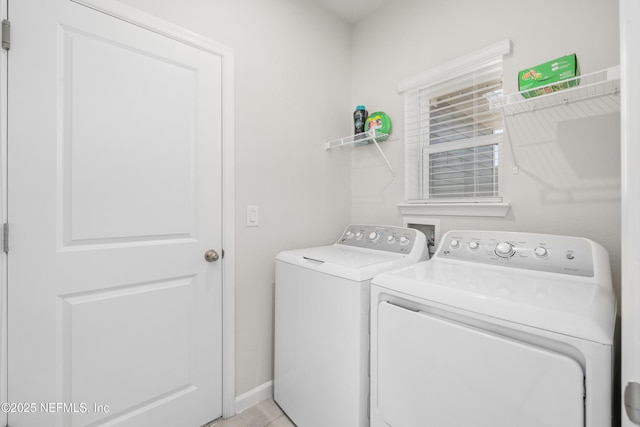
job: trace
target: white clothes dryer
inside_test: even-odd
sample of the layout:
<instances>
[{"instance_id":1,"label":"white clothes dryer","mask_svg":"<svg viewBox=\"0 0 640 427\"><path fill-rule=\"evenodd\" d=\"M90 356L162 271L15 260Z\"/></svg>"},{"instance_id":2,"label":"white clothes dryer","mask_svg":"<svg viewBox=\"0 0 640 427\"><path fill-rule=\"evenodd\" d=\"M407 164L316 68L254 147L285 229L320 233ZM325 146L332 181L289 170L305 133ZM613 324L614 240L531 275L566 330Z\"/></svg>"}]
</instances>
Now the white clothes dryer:
<instances>
[{"instance_id":1,"label":"white clothes dryer","mask_svg":"<svg viewBox=\"0 0 640 427\"><path fill-rule=\"evenodd\" d=\"M410 265L425 259L428 255L425 236L420 231L408 228L370 225L352 225L347 227L339 241L333 245L281 252L276 258L275 311L274 399L293 422L299 427L369 427L368 410L369 384L368 366L369 356L369 313L370 281L376 274Z\"/></svg>"},{"instance_id":2,"label":"white clothes dryer","mask_svg":"<svg viewBox=\"0 0 640 427\"><path fill-rule=\"evenodd\" d=\"M379 275L371 283L371 427L406 427L427 426L450 427L603 427L612 425L612 368L616 305L612 287L608 254L602 246L590 240L572 237L506 232L472 231L451 231L446 233L432 259L398 271Z\"/></svg>"}]
</instances>

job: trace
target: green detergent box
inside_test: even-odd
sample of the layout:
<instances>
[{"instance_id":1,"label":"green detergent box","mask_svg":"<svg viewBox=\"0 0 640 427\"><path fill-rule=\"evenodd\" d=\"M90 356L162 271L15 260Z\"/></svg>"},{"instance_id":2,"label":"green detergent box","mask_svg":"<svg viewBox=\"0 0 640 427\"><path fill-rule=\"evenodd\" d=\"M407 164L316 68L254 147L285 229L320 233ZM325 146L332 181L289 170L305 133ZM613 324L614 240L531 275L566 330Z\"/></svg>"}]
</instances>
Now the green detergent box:
<instances>
[{"instance_id":1,"label":"green detergent box","mask_svg":"<svg viewBox=\"0 0 640 427\"><path fill-rule=\"evenodd\" d=\"M578 85L580 80L574 78L580 75L579 65L575 54L570 54L536 66L522 70L518 75L518 90L524 98L529 98L557 91ZM572 78L574 80L565 81Z\"/></svg>"}]
</instances>

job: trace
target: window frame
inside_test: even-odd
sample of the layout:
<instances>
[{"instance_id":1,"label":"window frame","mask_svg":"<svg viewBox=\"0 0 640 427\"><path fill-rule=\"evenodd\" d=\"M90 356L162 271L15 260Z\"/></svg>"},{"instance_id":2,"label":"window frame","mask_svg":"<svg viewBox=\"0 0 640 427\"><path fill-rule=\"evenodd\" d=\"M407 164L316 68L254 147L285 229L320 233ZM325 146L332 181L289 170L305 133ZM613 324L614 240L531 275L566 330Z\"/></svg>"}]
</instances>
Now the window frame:
<instances>
[{"instance_id":1,"label":"window frame","mask_svg":"<svg viewBox=\"0 0 640 427\"><path fill-rule=\"evenodd\" d=\"M510 205L502 200L503 174L498 174L499 197L462 198L438 198L426 199L413 197L416 195L424 195L423 184L428 182L423 175L429 171L421 166L424 159L425 151L429 150L429 145L422 146L421 142L429 137L422 135L406 136L409 131L405 125L405 204L398 205L404 215L442 214L459 215L465 211L465 215L482 216L505 216ZM506 39L500 42L402 81L398 86L398 91L405 96L405 121L409 121L409 116L414 113L413 121L428 120L430 115L420 111L419 100L426 94L429 100L456 89L456 81L473 75L478 70L486 70L496 66L502 69L503 57L512 52L511 40ZM497 142L500 150L503 135L494 135L490 136ZM438 147L430 151L455 150L455 147L445 149ZM503 161L499 160L499 172L502 168ZM416 126L425 129L424 122ZM467 208L474 206L473 213ZM434 144L430 147L436 147L440 144ZM415 111L410 111L412 104Z\"/></svg>"},{"instance_id":2,"label":"window frame","mask_svg":"<svg viewBox=\"0 0 640 427\"><path fill-rule=\"evenodd\" d=\"M476 101L481 98L482 85L499 80L499 92L503 89L502 72L502 63L488 67L482 67L480 76L475 73L454 79L453 84L440 85L436 87L419 89L419 105L429 106L423 111L420 107L417 114L425 119L426 127L417 136L421 170L420 195L425 198L412 198L415 202L434 203L451 203L502 202L499 176L500 152L502 148L502 132L482 135L477 126L481 121L491 122L496 113L489 110L480 113ZM473 162L472 184L457 182L466 171L460 170L440 173L437 180L453 180L453 193L460 193L458 197L442 194L446 184L438 183L432 187L432 178L436 175L432 169L446 167L443 161L438 161L432 156L444 153L467 156L472 153L463 154L461 150L475 150L474 157L478 155L481 147L492 146L492 185L491 196L481 195L476 191L483 185L477 181L482 177L477 168L482 161L476 158ZM470 96L470 100L462 102L472 104L473 109L470 116L447 112L443 114L443 110L454 110L455 106L448 105L439 110L434 108L434 101L446 102L441 99L458 92L465 98ZM473 133L472 137L456 138L452 135L444 136L438 134L436 117L444 117L453 125L452 131L463 129L467 133ZM498 112L501 132L504 120L501 111ZM491 99L483 100L483 107L490 108ZM459 177L445 178L446 173L457 173ZM474 185L474 191L469 191L468 187ZM480 119L478 115L482 115L488 119ZM472 130L464 129L471 124ZM445 141L450 136L452 140Z\"/></svg>"}]
</instances>

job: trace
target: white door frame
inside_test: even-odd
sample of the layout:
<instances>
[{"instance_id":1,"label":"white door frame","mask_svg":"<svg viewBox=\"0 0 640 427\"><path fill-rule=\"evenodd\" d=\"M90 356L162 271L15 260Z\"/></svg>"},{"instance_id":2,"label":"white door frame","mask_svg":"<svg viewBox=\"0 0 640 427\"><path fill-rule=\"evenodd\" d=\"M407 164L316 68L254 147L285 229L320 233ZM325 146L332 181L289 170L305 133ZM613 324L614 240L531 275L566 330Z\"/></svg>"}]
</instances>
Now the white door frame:
<instances>
[{"instance_id":1,"label":"white door frame","mask_svg":"<svg viewBox=\"0 0 640 427\"><path fill-rule=\"evenodd\" d=\"M640 333L640 248L637 243L640 238L640 193L640 170L637 166L640 162L640 123L637 118L640 114L640 87L637 83L637 76L640 70L640 3L636 0L620 0L621 87L622 92L621 119L621 170L622 174L621 209L622 222L621 239L622 282L621 287L621 359L621 423L623 427L630 427L635 424L628 418L625 408L625 390L628 383L635 382L640 383L640 339L637 338Z\"/></svg>"},{"instance_id":2,"label":"white door frame","mask_svg":"<svg viewBox=\"0 0 640 427\"><path fill-rule=\"evenodd\" d=\"M235 414L235 229L234 130L234 53L232 49L178 26L114 0L71 0L135 25L219 56L222 62L222 246L225 252L222 261L222 315L223 319L222 344L222 417L227 418ZM0 223L5 223L7 218L7 82L7 52L0 49ZM8 393L6 380L8 372L7 359L7 255L0 250L0 377L4 379L0 384L0 402L7 402ZM7 19L8 0L0 0L0 19ZM0 425L7 425L7 414L0 411Z\"/></svg>"}]
</instances>

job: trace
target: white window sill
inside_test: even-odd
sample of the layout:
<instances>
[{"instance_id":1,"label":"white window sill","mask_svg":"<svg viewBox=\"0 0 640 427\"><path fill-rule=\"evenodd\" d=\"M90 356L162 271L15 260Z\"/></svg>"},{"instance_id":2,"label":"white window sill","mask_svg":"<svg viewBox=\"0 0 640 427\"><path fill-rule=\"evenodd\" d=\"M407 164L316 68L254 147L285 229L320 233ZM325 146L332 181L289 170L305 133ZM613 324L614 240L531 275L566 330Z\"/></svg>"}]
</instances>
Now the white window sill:
<instances>
[{"instance_id":1,"label":"white window sill","mask_svg":"<svg viewBox=\"0 0 640 427\"><path fill-rule=\"evenodd\" d=\"M455 216L478 217L505 217L510 207L510 203L431 203L427 204L401 204L397 205L403 215L420 216Z\"/></svg>"}]
</instances>

